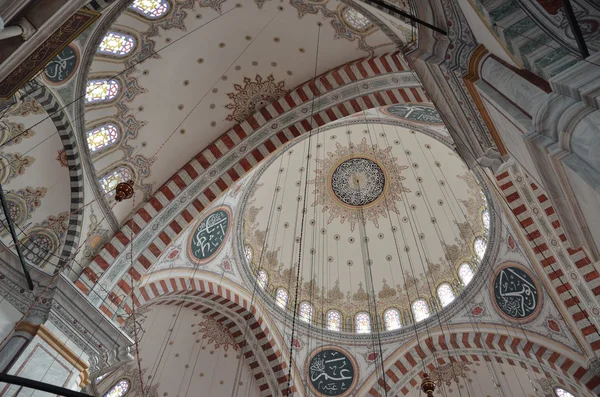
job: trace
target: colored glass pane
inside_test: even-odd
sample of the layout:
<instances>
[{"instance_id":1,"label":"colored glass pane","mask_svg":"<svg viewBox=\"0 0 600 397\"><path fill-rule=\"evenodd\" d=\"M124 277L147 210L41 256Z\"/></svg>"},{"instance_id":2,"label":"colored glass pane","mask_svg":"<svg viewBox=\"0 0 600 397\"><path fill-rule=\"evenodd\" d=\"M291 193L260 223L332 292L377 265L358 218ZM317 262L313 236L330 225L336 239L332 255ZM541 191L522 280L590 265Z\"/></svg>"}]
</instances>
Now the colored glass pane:
<instances>
[{"instance_id":1,"label":"colored glass pane","mask_svg":"<svg viewBox=\"0 0 600 397\"><path fill-rule=\"evenodd\" d=\"M426 301L422 299L420 299L413 302L412 306L412 310L415 322L419 322L429 317L430 313L429 314L429 309Z\"/></svg>"},{"instance_id":2,"label":"colored glass pane","mask_svg":"<svg viewBox=\"0 0 600 397\"><path fill-rule=\"evenodd\" d=\"M126 167L122 166L117 168L111 172L107 174L100 179L100 184L104 192L110 197L114 196L116 187L119 183L134 179L131 170Z\"/></svg>"},{"instance_id":3,"label":"colored glass pane","mask_svg":"<svg viewBox=\"0 0 600 397\"><path fill-rule=\"evenodd\" d=\"M443 307L444 307L451 303L455 298L454 293L451 286L447 283L444 283L439 286L437 291L440 302L442 306Z\"/></svg>"},{"instance_id":4,"label":"colored glass pane","mask_svg":"<svg viewBox=\"0 0 600 397\"><path fill-rule=\"evenodd\" d=\"M461 264L458 270L458 275L464 286L468 285L474 276L474 275L473 271L471 267L468 263L465 263Z\"/></svg>"},{"instance_id":5,"label":"colored glass pane","mask_svg":"<svg viewBox=\"0 0 600 397\"><path fill-rule=\"evenodd\" d=\"M106 54L120 56L124 56L130 53L134 49L135 45L135 40L132 36L125 34L114 32L108 32L104 37L98 48L98 52L102 54Z\"/></svg>"},{"instance_id":6,"label":"colored glass pane","mask_svg":"<svg viewBox=\"0 0 600 397\"><path fill-rule=\"evenodd\" d=\"M384 319L386 330L390 331L391 330L395 330L401 328L401 323L400 314L398 310L396 309L389 309L384 312Z\"/></svg>"},{"instance_id":7,"label":"colored glass pane","mask_svg":"<svg viewBox=\"0 0 600 397\"><path fill-rule=\"evenodd\" d=\"M284 308L287 306L288 296L288 294L286 290L282 289L278 289L276 293L276 303L279 307Z\"/></svg>"},{"instance_id":8,"label":"colored glass pane","mask_svg":"<svg viewBox=\"0 0 600 397\"><path fill-rule=\"evenodd\" d=\"M475 239L474 244L474 250L477 257L480 261L483 259L487 247L487 243L483 238L479 237Z\"/></svg>"},{"instance_id":9,"label":"colored glass pane","mask_svg":"<svg viewBox=\"0 0 600 397\"><path fill-rule=\"evenodd\" d=\"M354 9L349 7L344 11L343 16L348 25L357 30L363 30L372 24L364 15Z\"/></svg>"},{"instance_id":10,"label":"colored glass pane","mask_svg":"<svg viewBox=\"0 0 600 397\"><path fill-rule=\"evenodd\" d=\"M268 276L266 272L264 270L260 270L257 274L257 282L260 288L265 289L265 288L267 285L268 280Z\"/></svg>"},{"instance_id":11,"label":"colored glass pane","mask_svg":"<svg viewBox=\"0 0 600 397\"><path fill-rule=\"evenodd\" d=\"M152 19L161 17L167 12L169 8L169 3L165 0L135 0L130 8L142 14L147 17Z\"/></svg>"},{"instance_id":12,"label":"colored glass pane","mask_svg":"<svg viewBox=\"0 0 600 397\"><path fill-rule=\"evenodd\" d=\"M371 324L370 317L368 313L358 313L355 318L356 328L356 332L359 333L370 333L371 331Z\"/></svg>"},{"instance_id":13,"label":"colored glass pane","mask_svg":"<svg viewBox=\"0 0 600 397\"><path fill-rule=\"evenodd\" d=\"M93 153L105 148L117 142L119 135L119 130L117 126L113 124L105 124L87 132L87 139L89 150Z\"/></svg>"},{"instance_id":14,"label":"colored glass pane","mask_svg":"<svg viewBox=\"0 0 600 397\"><path fill-rule=\"evenodd\" d=\"M92 80L87 83L86 94L85 99L87 103L91 103L107 101L114 99L117 95L119 91L120 87L119 83L115 80Z\"/></svg>"},{"instance_id":15,"label":"colored glass pane","mask_svg":"<svg viewBox=\"0 0 600 397\"><path fill-rule=\"evenodd\" d=\"M124 396L127 392L129 388L129 383L127 380L123 379L116 383L104 396L105 397L120 397Z\"/></svg>"},{"instance_id":16,"label":"colored glass pane","mask_svg":"<svg viewBox=\"0 0 600 397\"><path fill-rule=\"evenodd\" d=\"M555 391L557 397L576 397L575 395L561 388L556 388Z\"/></svg>"},{"instance_id":17,"label":"colored glass pane","mask_svg":"<svg viewBox=\"0 0 600 397\"><path fill-rule=\"evenodd\" d=\"M333 331L339 332L341 331L342 319L341 315L338 311L332 310L330 310L327 314L327 329Z\"/></svg>"},{"instance_id":18,"label":"colored glass pane","mask_svg":"<svg viewBox=\"0 0 600 397\"><path fill-rule=\"evenodd\" d=\"M486 233L489 229L490 225L490 215L488 210L487 209L483 211L482 216L482 222L486 231Z\"/></svg>"},{"instance_id":19,"label":"colored glass pane","mask_svg":"<svg viewBox=\"0 0 600 397\"><path fill-rule=\"evenodd\" d=\"M307 302L303 302L300 304L299 313L299 317L301 321L309 323L312 321L313 315L313 307Z\"/></svg>"}]
</instances>

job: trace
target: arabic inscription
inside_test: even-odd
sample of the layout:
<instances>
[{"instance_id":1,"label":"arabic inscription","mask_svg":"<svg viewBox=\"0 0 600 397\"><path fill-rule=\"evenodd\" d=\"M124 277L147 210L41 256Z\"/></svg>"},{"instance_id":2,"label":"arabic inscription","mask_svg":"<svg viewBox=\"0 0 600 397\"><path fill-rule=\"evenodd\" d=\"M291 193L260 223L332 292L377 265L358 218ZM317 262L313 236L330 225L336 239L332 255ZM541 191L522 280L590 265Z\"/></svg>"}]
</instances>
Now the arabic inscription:
<instances>
[{"instance_id":1,"label":"arabic inscription","mask_svg":"<svg viewBox=\"0 0 600 397\"><path fill-rule=\"evenodd\" d=\"M46 67L44 71L45 78L52 83L57 84L62 83L69 79L74 73L78 64L78 54L75 48L69 45L67 46L52 59Z\"/></svg>"},{"instance_id":2,"label":"arabic inscription","mask_svg":"<svg viewBox=\"0 0 600 397\"><path fill-rule=\"evenodd\" d=\"M353 362L346 354L338 350L332 349L320 350L313 355L308 368L308 376L312 387L318 395L329 396L341 396L346 394L353 388L355 379L355 370Z\"/></svg>"},{"instance_id":3,"label":"arabic inscription","mask_svg":"<svg viewBox=\"0 0 600 397\"><path fill-rule=\"evenodd\" d=\"M444 123L436 109L430 106L416 105L402 105L398 104L396 105L392 105L385 108L384 112L393 116L410 120L422 123L440 124Z\"/></svg>"},{"instance_id":4,"label":"arabic inscription","mask_svg":"<svg viewBox=\"0 0 600 397\"><path fill-rule=\"evenodd\" d=\"M188 252L193 260L199 264L203 264L219 251L228 234L230 219L230 214L228 210L222 208L209 213L195 228L190 237L188 248Z\"/></svg>"},{"instance_id":5,"label":"arabic inscription","mask_svg":"<svg viewBox=\"0 0 600 397\"><path fill-rule=\"evenodd\" d=\"M535 314L540 304L540 296L536 284L530 275L520 267L509 266L504 268L496 275L493 286L493 293L495 301L499 309L507 316L514 319L521 320L528 318Z\"/></svg>"}]
</instances>

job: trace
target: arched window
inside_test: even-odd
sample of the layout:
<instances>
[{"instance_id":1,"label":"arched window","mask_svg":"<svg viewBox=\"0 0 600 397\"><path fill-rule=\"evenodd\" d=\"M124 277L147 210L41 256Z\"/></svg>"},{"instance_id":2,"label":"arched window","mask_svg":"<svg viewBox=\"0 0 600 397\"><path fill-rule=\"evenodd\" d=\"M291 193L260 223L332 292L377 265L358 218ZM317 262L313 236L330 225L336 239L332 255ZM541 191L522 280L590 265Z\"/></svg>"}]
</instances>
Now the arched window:
<instances>
[{"instance_id":1,"label":"arched window","mask_svg":"<svg viewBox=\"0 0 600 397\"><path fill-rule=\"evenodd\" d=\"M288 294L286 290L282 288L281 288L277 290L275 298L276 302L277 305L282 308L286 308L288 300Z\"/></svg>"},{"instance_id":2,"label":"arched window","mask_svg":"<svg viewBox=\"0 0 600 397\"><path fill-rule=\"evenodd\" d=\"M488 209L485 209L482 213L482 222L486 232L489 230L490 224L490 215Z\"/></svg>"},{"instance_id":3,"label":"arched window","mask_svg":"<svg viewBox=\"0 0 600 397\"><path fill-rule=\"evenodd\" d=\"M299 313L299 317L301 321L308 323L312 322L313 314L313 308L311 304L307 302L303 302L300 304Z\"/></svg>"},{"instance_id":4,"label":"arched window","mask_svg":"<svg viewBox=\"0 0 600 397\"><path fill-rule=\"evenodd\" d=\"M107 32L99 46L97 52L101 54L111 55L121 57L125 56L132 52L135 46L135 39L131 35L115 32Z\"/></svg>"},{"instance_id":5,"label":"arched window","mask_svg":"<svg viewBox=\"0 0 600 397\"><path fill-rule=\"evenodd\" d=\"M361 312L363 313L358 313L355 318L355 322L356 330L357 333L370 333L371 331L371 323L369 314L367 313Z\"/></svg>"},{"instance_id":6,"label":"arched window","mask_svg":"<svg viewBox=\"0 0 600 397\"><path fill-rule=\"evenodd\" d=\"M90 152L94 153L102 149L104 149L114 144L118 141L120 130L118 126L111 123L107 123L91 130L87 132L87 141Z\"/></svg>"},{"instance_id":7,"label":"arched window","mask_svg":"<svg viewBox=\"0 0 600 397\"><path fill-rule=\"evenodd\" d=\"M354 29L358 31L362 31L368 28L371 24L370 20L364 16L364 15L349 6L343 13L342 15L347 24Z\"/></svg>"},{"instance_id":8,"label":"arched window","mask_svg":"<svg viewBox=\"0 0 600 397\"><path fill-rule=\"evenodd\" d=\"M85 99L86 103L92 103L108 101L113 100L118 95L120 88L120 84L115 80L92 80L87 82L86 94Z\"/></svg>"},{"instance_id":9,"label":"arched window","mask_svg":"<svg viewBox=\"0 0 600 397\"><path fill-rule=\"evenodd\" d=\"M126 379L122 379L112 386L109 390L104 396L105 397L120 397L124 396L127 392L130 386L129 382Z\"/></svg>"},{"instance_id":10,"label":"arched window","mask_svg":"<svg viewBox=\"0 0 600 397\"><path fill-rule=\"evenodd\" d=\"M128 181L133 179L133 175L132 170L125 166L120 166L115 169L109 173L103 176L100 180L100 184L103 190L109 197L113 197L115 193L115 188L119 183Z\"/></svg>"},{"instance_id":11,"label":"arched window","mask_svg":"<svg viewBox=\"0 0 600 397\"><path fill-rule=\"evenodd\" d=\"M327 312L326 321L326 325L328 330L339 332L341 331L342 321L341 313L335 310L330 310Z\"/></svg>"},{"instance_id":12,"label":"arched window","mask_svg":"<svg viewBox=\"0 0 600 397\"><path fill-rule=\"evenodd\" d=\"M250 263L252 259L253 255L252 249L250 247L246 246L244 250L246 259L248 263Z\"/></svg>"},{"instance_id":13,"label":"arched window","mask_svg":"<svg viewBox=\"0 0 600 397\"><path fill-rule=\"evenodd\" d=\"M414 301L412 305L412 310L415 322L417 323L429 317L430 314L427 302L423 299L419 299L419 300Z\"/></svg>"},{"instance_id":14,"label":"arched window","mask_svg":"<svg viewBox=\"0 0 600 397\"><path fill-rule=\"evenodd\" d=\"M401 328L401 323L400 312L396 309L392 308L387 310L384 313L384 320L385 326L388 331L399 329Z\"/></svg>"},{"instance_id":15,"label":"arched window","mask_svg":"<svg viewBox=\"0 0 600 397\"><path fill-rule=\"evenodd\" d=\"M473 279L474 275L472 268L469 263L462 263L459 268L458 271L458 275L464 286L468 285L471 281Z\"/></svg>"},{"instance_id":16,"label":"arched window","mask_svg":"<svg viewBox=\"0 0 600 397\"><path fill-rule=\"evenodd\" d=\"M442 307L444 307L451 303L454 299L455 298L454 293L451 286L447 283L444 283L439 286L437 291L440 302Z\"/></svg>"},{"instance_id":17,"label":"arched window","mask_svg":"<svg viewBox=\"0 0 600 397\"><path fill-rule=\"evenodd\" d=\"M267 273L263 270L259 270L257 274L257 282L259 286L261 289L265 289L267 285L268 281L268 277Z\"/></svg>"},{"instance_id":18,"label":"arched window","mask_svg":"<svg viewBox=\"0 0 600 397\"><path fill-rule=\"evenodd\" d=\"M165 0L135 0L130 8L146 17L151 19L155 19L160 17L167 13L169 7L169 3Z\"/></svg>"},{"instance_id":19,"label":"arched window","mask_svg":"<svg viewBox=\"0 0 600 397\"><path fill-rule=\"evenodd\" d=\"M479 237L477 237L474 242L474 250L478 259L481 261L482 260L485 253L487 247L487 243L483 238Z\"/></svg>"},{"instance_id":20,"label":"arched window","mask_svg":"<svg viewBox=\"0 0 600 397\"><path fill-rule=\"evenodd\" d=\"M556 388L555 389L555 393L557 397L576 397L575 395L559 387L558 387Z\"/></svg>"}]
</instances>

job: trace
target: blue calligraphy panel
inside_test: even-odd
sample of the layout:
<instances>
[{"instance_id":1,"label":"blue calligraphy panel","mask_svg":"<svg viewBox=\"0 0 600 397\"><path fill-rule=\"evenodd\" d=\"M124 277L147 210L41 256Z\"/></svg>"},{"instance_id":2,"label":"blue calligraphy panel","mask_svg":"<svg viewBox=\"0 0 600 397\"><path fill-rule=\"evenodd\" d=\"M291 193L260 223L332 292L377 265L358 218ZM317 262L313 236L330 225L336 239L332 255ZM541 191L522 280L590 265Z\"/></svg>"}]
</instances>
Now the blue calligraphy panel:
<instances>
[{"instance_id":1,"label":"blue calligraphy panel","mask_svg":"<svg viewBox=\"0 0 600 397\"><path fill-rule=\"evenodd\" d=\"M355 370L353 360L341 351L334 349L325 349L319 351L313 355L308 368L308 376L312 387L318 395L331 396L340 396L349 392L355 384Z\"/></svg>"},{"instance_id":2,"label":"blue calligraphy panel","mask_svg":"<svg viewBox=\"0 0 600 397\"><path fill-rule=\"evenodd\" d=\"M52 83L57 84L62 83L69 79L72 76L76 69L78 64L78 54L75 48L71 46L67 46L54 57L46 67L44 71L45 78Z\"/></svg>"},{"instance_id":3,"label":"blue calligraphy panel","mask_svg":"<svg viewBox=\"0 0 600 397\"><path fill-rule=\"evenodd\" d=\"M416 105L399 105L392 105L385 108L384 112L390 115L401 118L422 123L440 124L444 123L436 109L430 106Z\"/></svg>"},{"instance_id":4,"label":"blue calligraphy panel","mask_svg":"<svg viewBox=\"0 0 600 397\"><path fill-rule=\"evenodd\" d=\"M507 316L518 320L522 320L534 315L540 304L540 296L536 284L530 275L521 268L513 266L504 267L496 276L493 285L493 294L497 307Z\"/></svg>"},{"instance_id":5,"label":"blue calligraphy panel","mask_svg":"<svg viewBox=\"0 0 600 397\"><path fill-rule=\"evenodd\" d=\"M208 215L197 225L193 231L188 244L188 252L193 260L198 263L204 263L219 251L228 234L230 215L229 211L222 209L218 209Z\"/></svg>"}]
</instances>

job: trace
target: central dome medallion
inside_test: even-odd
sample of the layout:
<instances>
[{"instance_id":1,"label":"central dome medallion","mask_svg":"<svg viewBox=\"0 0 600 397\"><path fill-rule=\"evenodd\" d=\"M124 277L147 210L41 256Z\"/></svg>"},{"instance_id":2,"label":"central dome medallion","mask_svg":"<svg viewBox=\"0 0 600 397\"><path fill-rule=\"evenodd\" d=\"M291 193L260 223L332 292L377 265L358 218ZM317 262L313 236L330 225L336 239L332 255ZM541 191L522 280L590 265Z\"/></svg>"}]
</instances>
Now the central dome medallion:
<instances>
[{"instance_id":1,"label":"central dome medallion","mask_svg":"<svg viewBox=\"0 0 600 397\"><path fill-rule=\"evenodd\" d=\"M374 202L381 196L384 191L386 183L386 178L384 172L377 162L369 158L361 157L354 157L342 161L333 171L330 178L332 191L336 198L344 204L357 207L366 206Z\"/></svg>"}]
</instances>

